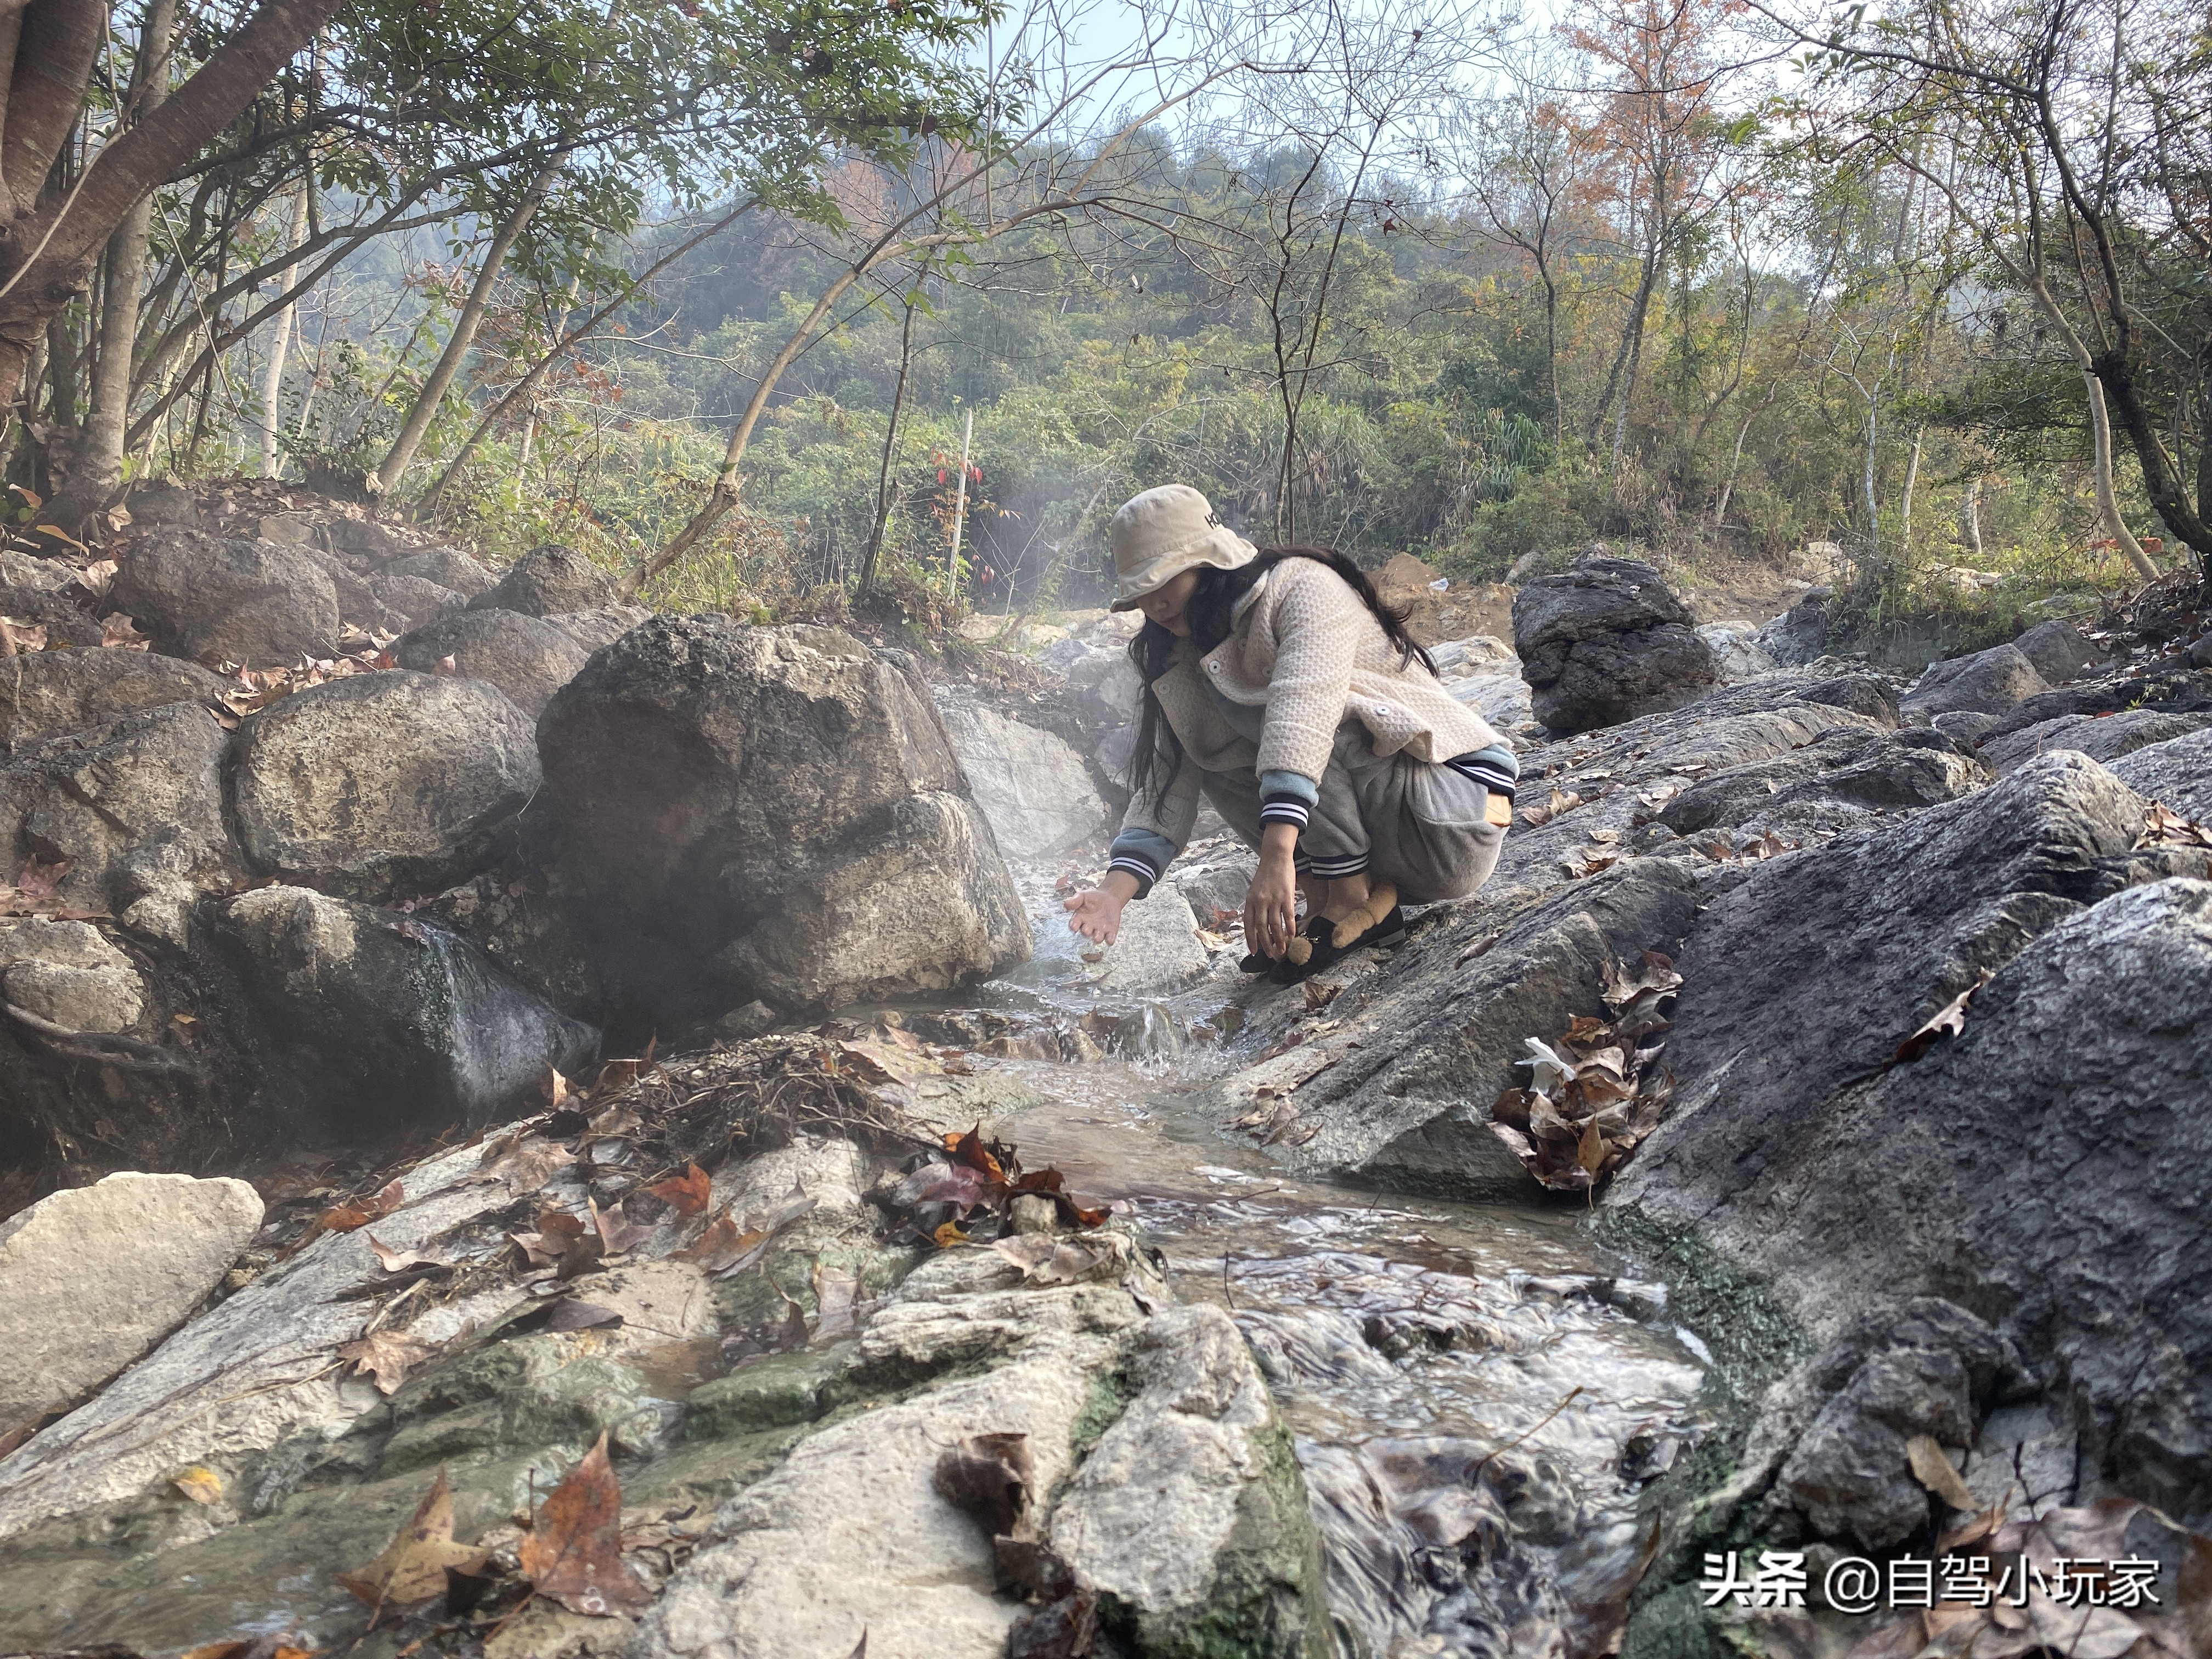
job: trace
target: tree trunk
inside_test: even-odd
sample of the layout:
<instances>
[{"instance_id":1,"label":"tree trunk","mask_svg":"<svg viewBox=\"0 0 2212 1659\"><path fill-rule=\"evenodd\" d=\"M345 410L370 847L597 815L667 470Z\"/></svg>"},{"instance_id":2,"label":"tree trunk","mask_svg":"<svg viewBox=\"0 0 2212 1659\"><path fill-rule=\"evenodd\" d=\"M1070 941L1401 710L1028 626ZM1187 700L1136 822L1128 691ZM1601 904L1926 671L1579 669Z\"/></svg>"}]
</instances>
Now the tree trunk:
<instances>
[{"instance_id":1,"label":"tree trunk","mask_svg":"<svg viewBox=\"0 0 2212 1659\"><path fill-rule=\"evenodd\" d=\"M1978 568L1984 556L1979 518L1980 477L1968 480L1962 502L1961 522L1964 544Z\"/></svg>"},{"instance_id":2,"label":"tree trunk","mask_svg":"<svg viewBox=\"0 0 2212 1659\"><path fill-rule=\"evenodd\" d=\"M87 419L66 489L55 507L55 521L75 532L91 514L103 509L122 483L134 362L152 210L150 191L137 197L107 241L100 314ZM150 0L141 30L131 98L133 119L143 123L167 100L177 0Z\"/></svg>"},{"instance_id":3,"label":"tree trunk","mask_svg":"<svg viewBox=\"0 0 2212 1659\"><path fill-rule=\"evenodd\" d=\"M287 304L278 313L263 382L260 416L260 477L272 480L279 476L282 463L279 452L280 397L289 349L296 323L297 300ZM307 234L313 176L311 161L310 170L299 186L289 246L299 247ZM295 279L296 266L288 265L276 280L280 289L289 289Z\"/></svg>"},{"instance_id":4,"label":"tree trunk","mask_svg":"<svg viewBox=\"0 0 2212 1659\"><path fill-rule=\"evenodd\" d=\"M2094 448L2093 481L2100 521L2107 537L2116 542L2137 574L2147 581L2157 581L2162 574L2128 528L2118 510L2113 487L2112 435L2103 385L2094 371L2086 368L2082 370Z\"/></svg>"},{"instance_id":5,"label":"tree trunk","mask_svg":"<svg viewBox=\"0 0 2212 1659\"><path fill-rule=\"evenodd\" d=\"M1911 538L1913 505L1917 476L1923 453L1925 429L1923 426L1916 428L1902 493L1901 502L1899 544L1901 554L1909 558L1911 551Z\"/></svg>"},{"instance_id":6,"label":"tree trunk","mask_svg":"<svg viewBox=\"0 0 2212 1659\"><path fill-rule=\"evenodd\" d=\"M1755 417L1747 416L1741 424L1732 453L1729 471L1717 500L1712 522L1717 532L1723 526L1725 516L1739 469L1741 453L1750 427Z\"/></svg>"},{"instance_id":7,"label":"tree trunk","mask_svg":"<svg viewBox=\"0 0 2212 1659\"><path fill-rule=\"evenodd\" d=\"M445 395L471 347L506 258L560 175L568 155L565 149L556 154L536 175L492 240L468 298L445 347L422 389L404 427L375 475L376 488L385 495L392 493L411 463Z\"/></svg>"},{"instance_id":8,"label":"tree trunk","mask_svg":"<svg viewBox=\"0 0 2212 1659\"><path fill-rule=\"evenodd\" d=\"M263 0L161 108L107 144L64 198L25 213L21 191L0 191L0 407L16 399L36 337L85 287L95 260L136 203L160 181L173 175L247 106L286 61L304 47L338 9L342 0ZM37 5L0 11L0 50L10 66L0 144L0 183L43 173L82 111L106 15L100 0L43 0Z\"/></svg>"},{"instance_id":9,"label":"tree trunk","mask_svg":"<svg viewBox=\"0 0 2212 1659\"><path fill-rule=\"evenodd\" d=\"M967 503L968 477L972 442L973 407L967 410L957 486L956 509L947 570L947 598L957 598L960 580L961 555Z\"/></svg>"},{"instance_id":10,"label":"tree trunk","mask_svg":"<svg viewBox=\"0 0 2212 1659\"><path fill-rule=\"evenodd\" d=\"M863 599L871 594L879 562L881 548L894 498L893 463L897 430L912 361L915 309L910 295L904 307L900 362L880 465L877 508L855 594Z\"/></svg>"}]
</instances>

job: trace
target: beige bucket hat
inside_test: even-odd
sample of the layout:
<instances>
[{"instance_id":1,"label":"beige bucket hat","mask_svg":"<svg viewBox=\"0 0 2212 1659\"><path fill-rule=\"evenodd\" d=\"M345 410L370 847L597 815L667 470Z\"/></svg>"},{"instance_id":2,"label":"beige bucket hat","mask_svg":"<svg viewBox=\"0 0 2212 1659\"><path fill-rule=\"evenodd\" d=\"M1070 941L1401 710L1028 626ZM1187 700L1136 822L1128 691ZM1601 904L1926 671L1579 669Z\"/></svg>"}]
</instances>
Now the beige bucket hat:
<instances>
[{"instance_id":1,"label":"beige bucket hat","mask_svg":"<svg viewBox=\"0 0 2212 1659\"><path fill-rule=\"evenodd\" d=\"M1257 556L1258 548L1225 526L1200 490L1183 484L1166 484L1146 490L1121 506L1110 521L1109 534L1119 589L1111 608L1117 611L1133 609L1141 599L1185 571L1203 565L1230 570L1248 562Z\"/></svg>"}]
</instances>

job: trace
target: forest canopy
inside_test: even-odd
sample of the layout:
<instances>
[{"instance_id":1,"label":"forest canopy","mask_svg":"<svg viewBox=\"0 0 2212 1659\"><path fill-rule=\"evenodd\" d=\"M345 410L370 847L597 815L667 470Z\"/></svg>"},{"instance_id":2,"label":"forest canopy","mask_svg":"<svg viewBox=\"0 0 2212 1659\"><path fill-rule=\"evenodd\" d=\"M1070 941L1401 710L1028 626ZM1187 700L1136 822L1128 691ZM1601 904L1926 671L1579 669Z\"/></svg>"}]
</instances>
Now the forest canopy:
<instances>
[{"instance_id":1,"label":"forest canopy","mask_svg":"<svg viewBox=\"0 0 2212 1659\"><path fill-rule=\"evenodd\" d=\"M1247 532L1492 579L1620 538L1673 557L1777 558L1819 543L1869 592L1894 599L1978 571L2009 571L2027 592L2147 578L2212 550L2212 27L2180 0L1901 0L1877 9L1767 0L1570 0L1537 18L1455 4L1370 9L894 3L850 10L811 0L247 6L0 4L24 88L63 54L82 92L66 112L16 97L0 160L15 198L0 344L15 392L6 461L21 521L71 534L139 478L245 472L376 497L503 552L564 540L668 600L751 606L890 578L995 609L1095 593L1104 516L1132 490L1173 478L1199 485Z\"/></svg>"}]
</instances>

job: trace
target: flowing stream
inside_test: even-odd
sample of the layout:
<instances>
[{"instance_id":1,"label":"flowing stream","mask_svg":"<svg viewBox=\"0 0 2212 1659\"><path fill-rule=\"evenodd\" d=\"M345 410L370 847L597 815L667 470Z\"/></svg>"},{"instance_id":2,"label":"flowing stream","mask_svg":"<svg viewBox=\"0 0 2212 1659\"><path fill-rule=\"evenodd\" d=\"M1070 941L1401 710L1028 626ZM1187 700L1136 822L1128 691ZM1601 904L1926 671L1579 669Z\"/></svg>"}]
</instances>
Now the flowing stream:
<instances>
[{"instance_id":1,"label":"flowing stream","mask_svg":"<svg viewBox=\"0 0 2212 1659\"><path fill-rule=\"evenodd\" d=\"M983 994L987 1006L1117 1033L1103 1061L1005 1060L1041 1099L995 1120L994 1133L1018 1146L1029 1167L1056 1164L1079 1192L1129 1200L1184 1299L1215 1302L1233 1313L1279 1396L1311 1493L1340 1659L1440 1655L1583 1656L1606 1650L1647 1557L1651 1534L1637 1512L1640 1487L1671 1465L1699 1434L1703 1358L1697 1340L1668 1318L1664 1286L1637 1283L1586 1235L1576 1209L1463 1204L1291 1179L1243 1140L1223 1138L1212 1084L1250 1058L1257 1042L1207 1036L1236 1024L1241 978L1221 958L1195 987L1170 997L1117 996L1097 987L1048 891L1034 884L1036 958Z\"/></svg>"}]
</instances>

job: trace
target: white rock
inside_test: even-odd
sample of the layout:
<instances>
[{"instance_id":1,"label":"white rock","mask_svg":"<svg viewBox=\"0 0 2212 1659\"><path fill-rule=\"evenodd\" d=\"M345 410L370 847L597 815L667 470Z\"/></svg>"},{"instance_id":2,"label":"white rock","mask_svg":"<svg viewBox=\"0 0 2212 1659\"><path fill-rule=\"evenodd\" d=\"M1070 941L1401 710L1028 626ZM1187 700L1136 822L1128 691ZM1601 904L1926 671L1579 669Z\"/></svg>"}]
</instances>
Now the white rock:
<instances>
[{"instance_id":1,"label":"white rock","mask_svg":"<svg viewBox=\"0 0 2212 1659\"><path fill-rule=\"evenodd\" d=\"M1087 1368L1109 1345L1091 1338L1077 1353L1057 1343L998 1369L827 1428L799 1443L779 1471L750 1488L717 1516L717 1528L728 1540L695 1555L641 1626L630 1653L651 1659L849 1659L866 1632L868 1653L887 1659L1000 1659L1022 1603L994 1593L991 1543L976 1522L951 1506L935 1487L938 1460L964 1437L990 1431L1028 1434L1040 1491L1049 1492L1069 1471L1073 1430L1091 1390Z\"/></svg>"},{"instance_id":2,"label":"white rock","mask_svg":"<svg viewBox=\"0 0 2212 1659\"><path fill-rule=\"evenodd\" d=\"M1058 736L1006 716L965 697L940 698L940 712L977 804L990 824L1002 855L1011 860L1032 862L1049 859L1102 833L1109 814L1077 752Z\"/></svg>"},{"instance_id":3,"label":"white rock","mask_svg":"<svg viewBox=\"0 0 2212 1659\"><path fill-rule=\"evenodd\" d=\"M1196 921L1189 903L1172 883L1156 885L1147 896L1124 907L1116 943L1107 948L1097 982L1103 990L1158 994L1173 991L1206 971L1210 956L1198 937Z\"/></svg>"},{"instance_id":4,"label":"white rock","mask_svg":"<svg viewBox=\"0 0 2212 1659\"><path fill-rule=\"evenodd\" d=\"M1779 665L1756 641L1761 625L1747 620L1729 620L1699 625L1695 630L1711 649L1720 665L1724 681L1730 684L1775 672Z\"/></svg>"},{"instance_id":5,"label":"white rock","mask_svg":"<svg viewBox=\"0 0 2212 1659\"><path fill-rule=\"evenodd\" d=\"M0 1225L0 1432L27 1424L110 1378L167 1334L220 1280L261 1223L263 1203L250 1184L234 1179L198 1180L185 1175L118 1173L94 1185L53 1193Z\"/></svg>"}]
</instances>

